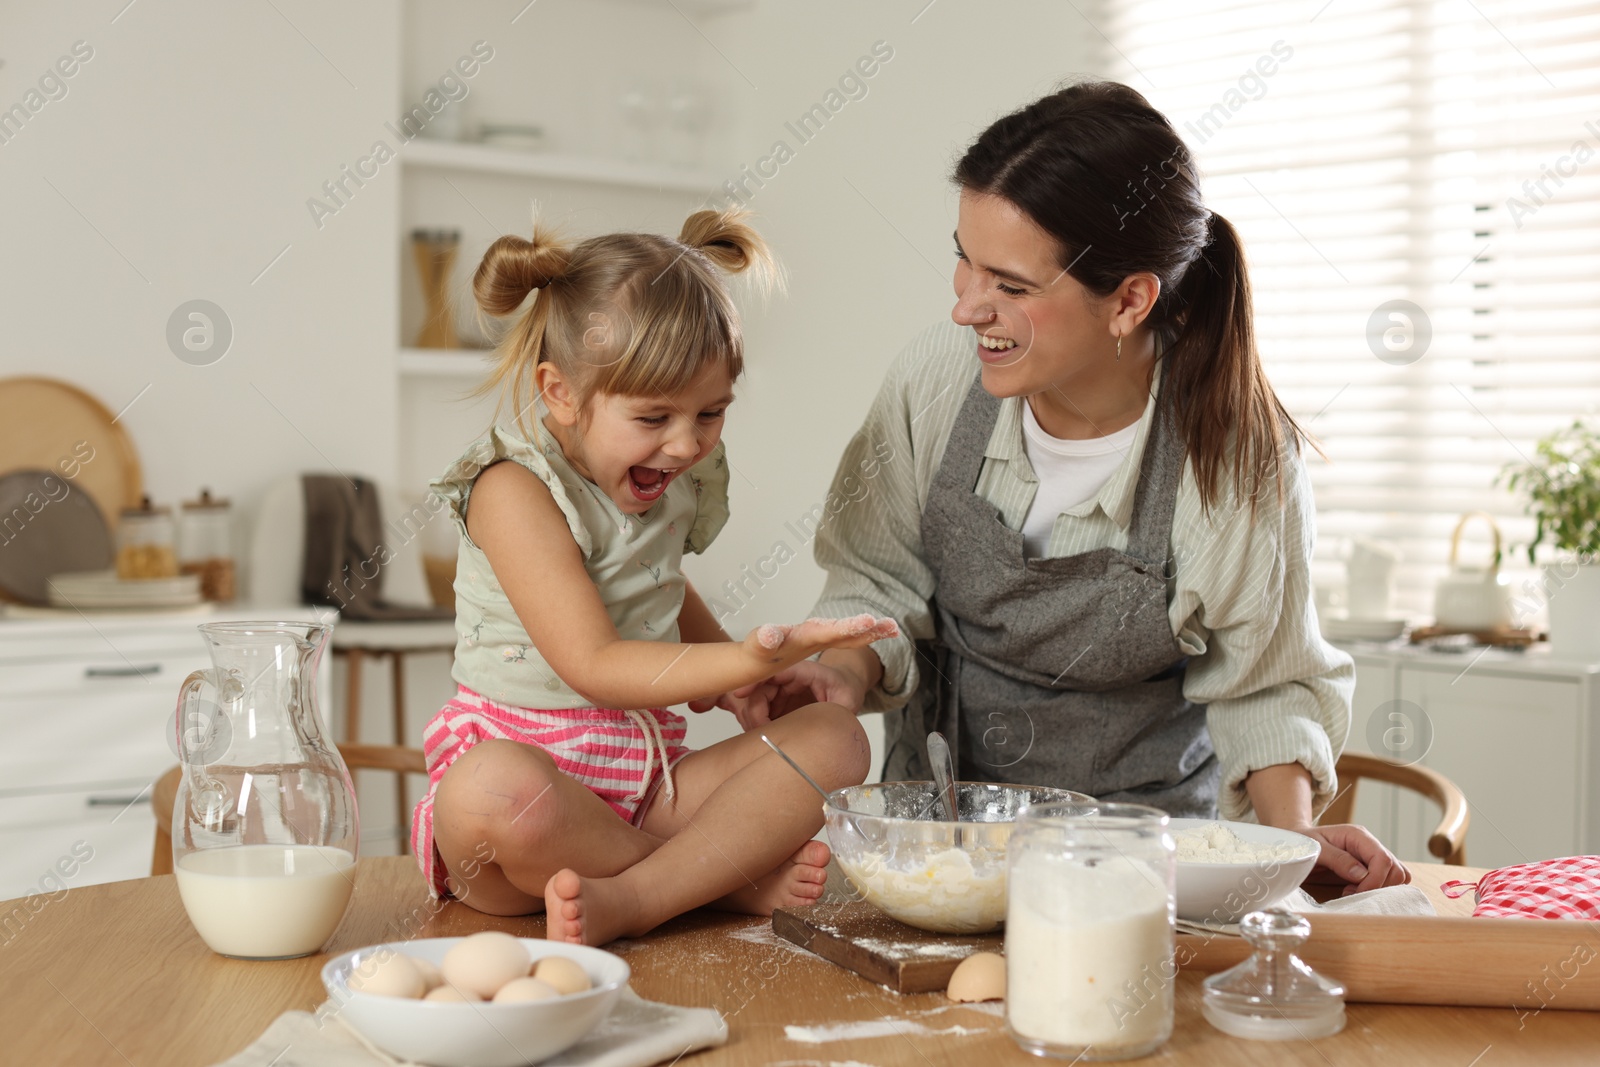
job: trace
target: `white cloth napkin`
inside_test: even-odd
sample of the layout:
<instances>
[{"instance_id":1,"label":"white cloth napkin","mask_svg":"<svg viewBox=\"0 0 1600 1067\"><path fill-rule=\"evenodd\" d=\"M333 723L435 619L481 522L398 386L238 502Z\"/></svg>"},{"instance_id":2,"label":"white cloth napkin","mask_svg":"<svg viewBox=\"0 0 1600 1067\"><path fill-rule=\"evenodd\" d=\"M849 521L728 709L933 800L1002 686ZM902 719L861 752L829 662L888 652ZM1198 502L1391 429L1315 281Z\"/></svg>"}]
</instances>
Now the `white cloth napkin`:
<instances>
[{"instance_id":1,"label":"white cloth napkin","mask_svg":"<svg viewBox=\"0 0 1600 1067\"><path fill-rule=\"evenodd\" d=\"M1437 915L1434 905L1421 890L1411 885L1400 885L1380 888L1335 899L1320 904L1302 889L1296 889L1281 905L1298 913L1314 915L1320 913L1392 915ZM1176 924L1178 932L1196 934L1219 933L1240 936L1239 922L1225 923L1213 920L1192 921L1179 918Z\"/></svg>"},{"instance_id":2,"label":"white cloth napkin","mask_svg":"<svg viewBox=\"0 0 1600 1067\"><path fill-rule=\"evenodd\" d=\"M588 1037L559 1056L543 1061L541 1067L644 1067L676 1059L690 1051L724 1044L728 1036L727 1024L720 1014L710 1009L678 1007L642 999L626 988L613 1009ZM421 1067L392 1057L371 1045L337 1016L320 1026L312 1012L292 1011L280 1015L255 1042L217 1067Z\"/></svg>"}]
</instances>

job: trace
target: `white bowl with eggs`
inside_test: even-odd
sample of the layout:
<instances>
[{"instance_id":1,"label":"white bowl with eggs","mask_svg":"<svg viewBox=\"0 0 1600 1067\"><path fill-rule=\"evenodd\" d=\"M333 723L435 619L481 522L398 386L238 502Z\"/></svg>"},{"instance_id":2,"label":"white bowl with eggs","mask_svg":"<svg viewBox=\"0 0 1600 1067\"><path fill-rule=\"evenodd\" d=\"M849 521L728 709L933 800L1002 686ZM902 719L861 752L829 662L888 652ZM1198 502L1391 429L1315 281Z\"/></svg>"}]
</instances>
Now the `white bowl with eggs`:
<instances>
[{"instance_id":1,"label":"white bowl with eggs","mask_svg":"<svg viewBox=\"0 0 1600 1067\"><path fill-rule=\"evenodd\" d=\"M322 978L336 1014L376 1047L394 1057L436 1067L517 1067L547 1059L575 1045L594 1029L614 1007L630 977L629 965L614 955L594 948L500 934L431 938L372 945L341 954L322 967ZM432 999L420 999L412 975L420 976ZM567 993L578 986L585 977L589 988ZM519 967L518 945L528 961Z\"/></svg>"},{"instance_id":2,"label":"white bowl with eggs","mask_svg":"<svg viewBox=\"0 0 1600 1067\"><path fill-rule=\"evenodd\" d=\"M1194 922L1233 923L1249 912L1278 904L1300 887L1313 868L1320 853L1320 843L1302 834L1252 823L1199 819L1173 818L1168 827L1179 847L1176 868L1176 916ZM1185 858L1185 838L1192 853L1215 841L1222 846L1205 849L1214 858L1210 860ZM1235 855L1224 860L1229 845L1234 846ZM1213 829L1219 826L1229 834L1222 834Z\"/></svg>"}]
</instances>

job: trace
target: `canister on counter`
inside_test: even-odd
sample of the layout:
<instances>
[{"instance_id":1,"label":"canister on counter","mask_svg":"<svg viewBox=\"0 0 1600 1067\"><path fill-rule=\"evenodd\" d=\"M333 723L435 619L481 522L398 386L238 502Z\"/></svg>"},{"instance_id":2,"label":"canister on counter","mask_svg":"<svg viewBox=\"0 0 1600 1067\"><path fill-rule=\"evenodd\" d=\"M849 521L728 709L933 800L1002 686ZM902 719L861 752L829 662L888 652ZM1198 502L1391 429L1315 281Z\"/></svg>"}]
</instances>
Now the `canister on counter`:
<instances>
[{"instance_id":1,"label":"canister on counter","mask_svg":"<svg viewBox=\"0 0 1600 1067\"><path fill-rule=\"evenodd\" d=\"M200 575L202 596L205 600L222 603L231 602L236 596L236 567L233 543L233 515L230 503L227 499L214 499L208 489L202 489L198 500L188 501L182 505L178 530L178 556L182 573Z\"/></svg>"},{"instance_id":2,"label":"canister on counter","mask_svg":"<svg viewBox=\"0 0 1600 1067\"><path fill-rule=\"evenodd\" d=\"M1037 1055L1092 1061L1138 1058L1154 1051L1170 1038L1174 1017L1174 846L1164 811L1133 804L1065 802L1026 807L1020 815L1008 843L1008 905L1006 925L1007 1029L1021 1048Z\"/></svg>"},{"instance_id":3,"label":"canister on counter","mask_svg":"<svg viewBox=\"0 0 1600 1067\"><path fill-rule=\"evenodd\" d=\"M148 495L144 495L138 508L124 508L121 512L117 532L116 572L119 579L132 580L171 578L179 574L175 543L175 533L172 513L169 507L154 507Z\"/></svg>"}]
</instances>

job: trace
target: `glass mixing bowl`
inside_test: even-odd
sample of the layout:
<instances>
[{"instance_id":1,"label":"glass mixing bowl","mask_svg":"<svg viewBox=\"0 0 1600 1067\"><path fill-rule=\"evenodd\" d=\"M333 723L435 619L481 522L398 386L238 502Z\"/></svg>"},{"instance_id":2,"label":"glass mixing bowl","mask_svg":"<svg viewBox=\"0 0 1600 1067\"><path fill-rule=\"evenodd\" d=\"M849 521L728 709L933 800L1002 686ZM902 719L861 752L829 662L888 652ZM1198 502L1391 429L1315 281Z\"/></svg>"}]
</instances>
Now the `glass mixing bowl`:
<instances>
[{"instance_id":1,"label":"glass mixing bowl","mask_svg":"<svg viewBox=\"0 0 1600 1067\"><path fill-rule=\"evenodd\" d=\"M824 810L829 842L839 865L863 898L900 922L933 932L959 934L989 933L1003 925L1006 911L1006 846L1017 815L1026 805L1068 801L1092 802L1094 798L1068 790L1020 785L970 782L956 782L958 823L946 821L933 782L911 781L865 785L836 790Z\"/></svg>"}]
</instances>

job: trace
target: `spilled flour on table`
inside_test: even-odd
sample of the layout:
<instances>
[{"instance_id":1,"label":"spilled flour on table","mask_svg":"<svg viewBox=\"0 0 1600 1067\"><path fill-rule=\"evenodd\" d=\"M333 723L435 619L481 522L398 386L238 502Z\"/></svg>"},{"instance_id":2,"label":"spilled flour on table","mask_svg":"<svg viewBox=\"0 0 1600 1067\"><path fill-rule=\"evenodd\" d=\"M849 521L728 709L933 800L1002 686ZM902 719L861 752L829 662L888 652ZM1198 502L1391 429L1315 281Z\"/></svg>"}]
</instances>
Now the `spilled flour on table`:
<instances>
[{"instance_id":1,"label":"spilled flour on table","mask_svg":"<svg viewBox=\"0 0 1600 1067\"><path fill-rule=\"evenodd\" d=\"M782 948L796 954L815 959L819 959L812 952L774 933L768 921L759 921L749 926L729 932L726 936L760 946Z\"/></svg>"},{"instance_id":2,"label":"spilled flour on table","mask_svg":"<svg viewBox=\"0 0 1600 1067\"><path fill-rule=\"evenodd\" d=\"M939 942L901 942L872 938L856 938L855 943L866 951L893 958L911 956L929 958L964 958L975 951L971 945Z\"/></svg>"},{"instance_id":3,"label":"spilled flour on table","mask_svg":"<svg viewBox=\"0 0 1600 1067\"><path fill-rule=\"evenodd\" d=\"M952 1011L974 1011L1000 1018L1004 1018L1004 1001L985 1001L983 1002L967 1002L951 1004L914 1013L923 1017L941 1014Z\"/></svg>"},{"instance_id":4,"label":"spilled flour on table","mask_svg":"<svg viewBox=\"0 0 1600 1067\"><path fill-rule=\"evenodd\" d=\"M875 1065L865 1064L859 1061L852 1060L846 1061L798 1060L785 1060L769 1065L769 1067L875 1067Z\"/></svg>"},{"instance_id":5,"label":"spilled flour on table","mask_svg":"<svg viewBox=\"0 0 1600 1067\"><path fill-rule=\"evenodd\" d=\"M875 1020L866 1020L806 1027L790 1025L784 1027L787 1040L799 1043L816 1044L838 1041L858 1040L892 1036L906 1037L959 1036L988 1033L987 1028L973 1029L958 1025L936 1030L909 1019L882 1018Z\"/></svg>"}]
</instances>

